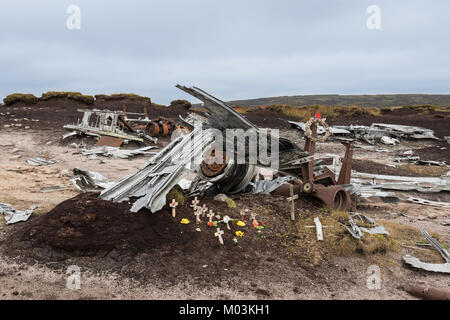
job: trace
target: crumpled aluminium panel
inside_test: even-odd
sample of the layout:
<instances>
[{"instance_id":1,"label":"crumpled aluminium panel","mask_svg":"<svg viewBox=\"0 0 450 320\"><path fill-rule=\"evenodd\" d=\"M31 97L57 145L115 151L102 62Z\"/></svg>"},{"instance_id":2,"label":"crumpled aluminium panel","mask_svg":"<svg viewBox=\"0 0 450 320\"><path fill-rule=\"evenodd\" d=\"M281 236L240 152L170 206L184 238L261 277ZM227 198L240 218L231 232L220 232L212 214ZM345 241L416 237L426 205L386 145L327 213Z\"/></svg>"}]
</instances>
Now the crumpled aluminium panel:
<instances>
[{"instance_id":1,"label":"crumpled aluminium panel","mask_svg":"<svg viewBox=\"0 0 450 320\"><path fill-rule=\"evenodd\" d=\"M45 166L54 164L59 162L58 160L52 159L47 160L42 158L36 157L38 158L31 158L27 160L27 163L31 165L38 166Z\"/></svg>"},{"instance_id":2,"label":"crumpled aluminium panel","mask_svg":"<svg viewBox=\"0 0 450 320\"><path fill-rule=\"evenodd\" d=\"M28 210L22 211L13 209L13 208L10 204L4 203L0 203L0 214L4 215L7 224L12 224L23 221L27 221L32 214L33 212L36 208L36 206L31 206Z\"/></svg>"},{"instance_id":3,"label":"crumpled aluminium panel","mask_svg":"<svg viewBox=\"0 0 450 320\"><path fill-rule=\"evenodd\" d=\"M115 182L109 182L108 178L107 178L100 174L100 173L79 168L74 168L73 171L75 177L70 180L80 191L85 192L93 192L105 189L115 184Z\"/></svg>"},{"instance_id":4,"label":"crumpled aluminium panel","mask_svg":"<svg viewBox=\"0 0 450 320\"><path fill-rule=\"evenodd\" d=\"M190 169L188 166L193 162L200 161L199 159L207 146L213 142L214 138L212 131L208 129L204 130L200 127L196 127L190 134L178 137L149 160L147 165L137 172L124 178L113 186L103 191L99 197L105 200L110 200L118 202L126 201L133 197L139 198L132 206L131 211L136 212L144 207L148 208L153 212L160 210L165 204L166 200L165 198L170 189L189 173Z\"/></svg>"},{"instance_id":5,"label":"crumpled aluminium panel","mask_svg":"<svg viewBox=\"0 0 450 320\"><path fill-rule=\"evenodd\" d=\"M450 255L447 250L440 245L438 241L431 237L427 231L421 230L422 234L441 255L446 262L447 263L441 264L427 263L423 262L416 258L410 255L406 255L402 257L404 263L418 269L434 272L445 273L450 273Z\"/></svg>"},{"instance_id":6,"label":"crumpled aluminium panel","mask_svg":"<svg viewBox=\"0 0 450 320\"><path fill-rule=\"evenodd\" d=\"M282 185L296 178L292 176L284 176L271 180L260 180L258 174L256 174L254 182L249 183L253 186L253 191L252 189L251 193L256 194L268 194L275 190Z\"/></svg>"}]
</instances>

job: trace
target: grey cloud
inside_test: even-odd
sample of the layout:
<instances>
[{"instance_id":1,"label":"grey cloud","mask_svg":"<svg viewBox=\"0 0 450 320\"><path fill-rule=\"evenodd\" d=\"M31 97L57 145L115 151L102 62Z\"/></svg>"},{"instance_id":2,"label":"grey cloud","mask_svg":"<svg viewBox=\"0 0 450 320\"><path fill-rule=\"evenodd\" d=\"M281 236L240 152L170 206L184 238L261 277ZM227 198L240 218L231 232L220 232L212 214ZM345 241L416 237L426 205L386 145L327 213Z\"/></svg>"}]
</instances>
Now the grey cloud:
<instances>
[{"instance_id":1,"label":"grey cloud","mask_svg":"<svg viewBox=\"0 0 450 320\"><path fill-rule=\"evenodd\" d=\"M17 0L0 3L0 41L0 97L13 92L30 92L38 94L48 90L73 90L90 93L134 92L152 97L155 102L165 103L187 95L172 87L177 83L200 86L226 100L281 95L340 93L447 93L450 80L449 36L450 22L447 18L450 7L448 1L307 1L232 0L228 1L195 0L189 1L162 1L49 0L33 1ZM382 11L382 30L375 31L366 29L366 7L371 4L378 4ZM79 5L82 13L82 30L72 31L66 29L66 8L71 4Z\"/></svg>"}]
</instances>

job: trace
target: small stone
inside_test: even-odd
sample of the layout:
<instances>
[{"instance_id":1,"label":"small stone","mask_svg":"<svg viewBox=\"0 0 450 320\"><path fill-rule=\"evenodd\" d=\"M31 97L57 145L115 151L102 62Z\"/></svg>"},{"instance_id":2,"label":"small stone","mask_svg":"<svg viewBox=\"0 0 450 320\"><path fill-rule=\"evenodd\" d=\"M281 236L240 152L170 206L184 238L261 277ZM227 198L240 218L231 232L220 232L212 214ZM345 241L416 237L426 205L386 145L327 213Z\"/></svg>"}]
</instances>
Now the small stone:
<instances>
[{"instance_id":1,"label":"small stone","mask_svg":"<svg viewBox=\"0 0 450 320\"><path fill-rule=\"evenodd\" d=\"M434 213L430 213L429 215L428 213L428 218L431 219L436 219L437 217L438 216Z\"/></svg>"},{"instance_id":2,"label":"small stone","mask_svg":"<svg viewBox=\"0 0 450 320\"><path fill-rule=\"evenodd\" d=\"M225 202L227 199L228 198L226 194L222 193L217 194L214 198L215 201L218 201Z\"/></svg>"},{"instance_id":3,"label":"small stone","mask_svg":"<svg viewBox=\"0 0 450 320\"><path fill-rule=\"evenodd\" d=\"M8 124L6 124L5 123L4 128L9 128L12 126Z\"/></svg>"}]
</instances>

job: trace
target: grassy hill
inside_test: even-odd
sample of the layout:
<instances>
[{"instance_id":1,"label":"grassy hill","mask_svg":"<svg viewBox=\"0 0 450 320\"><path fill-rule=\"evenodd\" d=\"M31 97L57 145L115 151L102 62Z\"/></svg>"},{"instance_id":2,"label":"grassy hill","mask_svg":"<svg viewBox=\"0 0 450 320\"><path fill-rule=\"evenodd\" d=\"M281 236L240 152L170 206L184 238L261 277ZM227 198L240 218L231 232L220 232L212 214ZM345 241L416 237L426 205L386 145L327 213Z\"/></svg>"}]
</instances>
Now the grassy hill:
<instances>
[{"instance_id":1,"label":"grassy hill","mask_svg":"<svg viewBox=\"0 0 450 320\"><path fill-rule=\"evenodd\" d=\"M398 106L429 105L450 107L450 94L435 95L421 94L388 94L386 95L308 95L288 96L272 97L242 100L238 100L227 102L233 106L249 107L251 106L280 105L299 106L310 105L341 106L355 105L369 107L385 107Z\"/></svg>"}]
</instances>

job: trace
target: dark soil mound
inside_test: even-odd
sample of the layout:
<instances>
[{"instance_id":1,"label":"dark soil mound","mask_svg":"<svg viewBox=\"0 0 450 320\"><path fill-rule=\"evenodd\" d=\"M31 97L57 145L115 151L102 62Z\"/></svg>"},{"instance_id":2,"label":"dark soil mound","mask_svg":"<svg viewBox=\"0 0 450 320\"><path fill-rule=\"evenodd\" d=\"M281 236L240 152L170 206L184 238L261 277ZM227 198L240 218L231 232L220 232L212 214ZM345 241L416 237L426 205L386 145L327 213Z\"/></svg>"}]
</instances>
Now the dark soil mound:
<instances>
[{"instance_id":1,"label":"dark soil mound","mask_svg":"<svg viewBox=\"0 0 450 320\"><path fill-rule=\"evenodd\" d=\"M422 160L443 161L444 161L448 164L450 164L450 146L447 144L442 144L439 146L433 146L421 149L414 150L415 155L419 155Z\"/></svg>"},{"instance_id":2,"label":"dark soil mound","mask_svg":"<svg viewBox=\"0 0 450 320\"><path fill-rule=\"evenodd\" d=\"M374 174L392 175L399 176L408 176L412 177L417 176L423 176L420 174L416 173L399 168L396 168L379 163L371 161L354 159L352 162L352 169L358 172Z\"/></svg>"},{"instance_id":3,"label":"dark soil mound","mask_svg":"<svg viewBox=\"0 0 450 320\"><path fill-rule=\"evenodd\" d=\"M248 223L244 228L230 222L231 231L223 224L218 225L224 232L224 245L220 245L218 240L214 235L216 228L207 226L204 219L202 224L196 226L192 208L187 203L177 209L177 218L172 218L170 209L166 208L154 214L146 210L135 213L129 212L130 203L115 203L98 199L96 194L81 194L60 204L47 214L31 219L26 223L15 225L4 249L4 255L29 263L41 262L53 268L62 268L70 262L97 271L115 271L139 280L164 279L174 284L188 275L205 284L224 280L229 276L241 273L255 272L259 268L263 274L265 269L260 266L268 264L298 265L298 261L285 262L287 257L276 234L285 233L286 226L280 227L273 222L283 217L287 221L289 205L284 198L259 196L253 196L253 205L264 205L268 209L279 212L266 220L271 227L264 230L264 238ZM199 199L223 216L228 215L233 218L239 218L239 209L229 209L225 203L207 199ZM245 235L236 246L232 241L238 230L244 231ZM187 225L180 224L181 218L187 218L192 222ZM307 267L308 263L302 259L301 264ZM305 202L306 207L314 208ZM247 203L248 199L242 199Z\"/></svg>"},{"instance_id":4,"label":"dark soil mound","mask_svg":"<svg viewBox=\"0 0 450 320\"><path fill-rule=\"evenodd\" d=\"M167 214L152 214L144 210L138 213L131 213L129 209L130 205L126 203L115 203L98 199L96 194L82 194L60 204L47 214L30 221L23 229L21 239L27 241L31 241L33 246L45 245L79 255L97 254L110 251L114 248L118 250L140 251L144 249L157 248L163 245L175 246L190 240L193 236L183 232L180 224L174 223Z\"/></svg>"}]
</instances>

